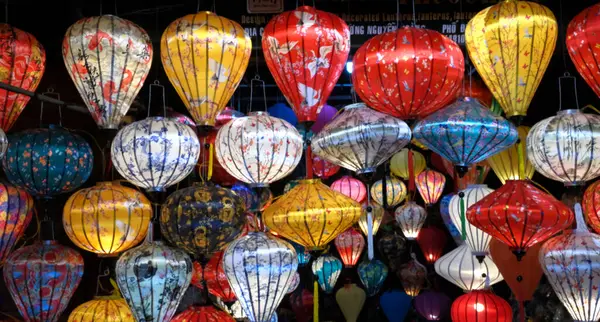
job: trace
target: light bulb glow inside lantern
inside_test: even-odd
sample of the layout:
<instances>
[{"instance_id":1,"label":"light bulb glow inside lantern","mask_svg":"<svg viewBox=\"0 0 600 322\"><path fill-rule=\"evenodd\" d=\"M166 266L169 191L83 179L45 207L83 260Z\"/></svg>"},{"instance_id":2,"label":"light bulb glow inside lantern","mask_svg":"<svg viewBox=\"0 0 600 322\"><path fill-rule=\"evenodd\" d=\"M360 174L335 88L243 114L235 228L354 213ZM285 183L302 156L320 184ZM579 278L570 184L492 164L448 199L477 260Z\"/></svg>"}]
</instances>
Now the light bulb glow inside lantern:
<instances>
[{"instance_id":1,"label":"light bulb glow inside lantern","mask_svg":"<svg viewBox=\"0 0 600 322\"><path fill-rule=\"evenodd\" d=\"M475 303L474 307L477 312L483 312L485 308L485 306L483 304L479 303Z\"/></svg>"},{"instance_id":2,"label":"light bulb glow inside lantern","mask_svg":"<svg viewBox=\"0 0 600 322\"><path fill-rule=\"evenodd\" d=\"M348 61L345 66L346 71L350 74L352 74L353 70L353 63L352 61Z\"/></svg>"}]
</instances>

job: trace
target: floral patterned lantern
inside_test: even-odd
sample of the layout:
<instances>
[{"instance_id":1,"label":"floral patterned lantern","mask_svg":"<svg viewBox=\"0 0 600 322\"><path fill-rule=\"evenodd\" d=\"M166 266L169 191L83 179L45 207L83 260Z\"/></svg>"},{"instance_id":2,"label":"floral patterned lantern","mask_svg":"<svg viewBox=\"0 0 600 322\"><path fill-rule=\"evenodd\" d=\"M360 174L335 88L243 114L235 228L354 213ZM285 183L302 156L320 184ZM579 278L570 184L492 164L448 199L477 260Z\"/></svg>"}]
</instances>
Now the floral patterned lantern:
<instances>
[{"instance_id":1,"label":"floral patterned lantern","mask_svg":"<svg viewBox=\"0 0 600 322\"><path fill-rule=\"evenodd\" d=\"M235 322L235 319L225 312L218 309L213 306L192 306L190 307L173 318L170 322L231 322Z\"/></svg>"},{"instance_id":2,"label":"floral patterned lantern","mask_svg":"<svg viewBox=\"0 0 600 322\"><path fill-rule=\"evenodd\" d=\"M600 89L597 72L599 69L598 63L595 58L598 54L598 50L595 46L598 42L598 37L595 31L597 30L599 22L597 15L598 9L598 3L585 9L574 17L568 26L566 37L566 43L570 57L578 72L599 97L600 95Z\"/></svg>"},{"instance_id":3,"label":"floral patterned lantern","mask_svg":"<svg viewBox=\"0 0 600 322\"><path fill-rule=\"evenodd\" d=\"M355 201L361 203L365 200L367 193L365 184L361 181L350 176L342 176L341 178L333 182L330 186L332 190L339 192L349 197Z\"/></svg>"},{"instance_id":4,"label":"floral patterned lantern","mask_svg":"<svg viewBox=\"0 0 600 322\"><path fill-rule=\"evenodd\" d=\"M526 156L525 146L526 138L531 128L524 126L517 127L519 138L517 142L507 149L489 157L486 161L503 184L508 180L524 180L531 179L535 171L534 167L532 165L528 160ZM520 172L521 162L523 168L522 175Z\"/></svg>"},{"instance_id":5,"label":"floral patterned lantern","mask_svg":"<svg viewBox=\"0 0 600 322\"><path fill-rule=\"evenodd\" d=\"M129 321L133 322L134 318L131 310L124 299L94 299L80 305L72 311L68 318L68 322L120 322Z\"/></svg>"},{"instance_id":6,"label":"floral patterned lantern","mask_svg":"<svg viewBox=\"0 0 600 322\"><path fill-rule=\"evenodd\" d=\"M312 162L312 170L315 175L320 178L326 179L336 174L340 170L340 166L331 163L319 157L320 156L313 155Z\"/></svg>"},{"instance_id":7,"label":"floral patterned lantern","mask_svg":"<svg viewBox=\"0 0 600 322\"><path fill-rule=\"evenodd\" d=\"M444 224L455 242L457 246L464 244L464 240L462 239L461 232L454 224L450 216L449 208L451 199L456 195L452 193L447 195L441 198L440 205L440 214L443 220Z\"/></svg>"},{"instance_id":8,"label":"floral patterned lantern","mask_svg":"<svg viewBox=\"0 0 600 322\"><path fill-rule=\"evenodd\" d=\"M336 292L336 301L342 312L346 321L347 322L357 322L358 317L364 305L366 298L366 294L364 290L354 284L346 284Z\"/></svg>"},{"instance_id":9,"label":"floral patterned lantern","mask_svg":"<svg viewBox=\"0 0 600 322\"><path fill-rule=\"evenodd\" d=\"M260 190L260 195L254 190L248 186L242 183L235 183L231 188L236 194L243 198L247 212L253 212L262 211L270 205L273 199L273 195L270 189L266 188Z\"/></svg>"},{"instance_id":10,"label":"floral patterned lantern","mask_svg":"<svg viewBox=\"0 0 600 322\"><path fill-rule=\"evenodd\" d=\"M34 208L34 202L32 197L23 189L8 183L0 181L0 229L2 232L0 235L0 263L3 263L11 252L16 243L23 235L27 227L31 221Z\"/></svg>"},{"instance_id":11,"label":"floral patterned lantern","mask_svg":"<svg viewBox=\"0 0 600 322\"><path fill-rule=\"evenodd\" d=\"M236 300L236 298L230 286L223 268L223 251L219 251L212 255L212 256L204 268L204 279L209 293L219 298L226 303L230 303Z\"/></svg>"},{"instance_id":12,"label":"floral patterned lantern","mask_svg":"<svg viewBox=\"0 0 600 322\"><path fill-rule=\"evenodd\" d=\"M265 28L262 40L262 47L266 63L278 86L298 117L299 122L315 122L319 112L326 102L344 68L350 49L350 35L349 28L343 20L335 15L305 5L294 10L282 13L272 18Z\"/></svg>"},{"instance_id":13,"label":"floral patterned lantern","mask_svg":"<svg viewBox=\"0 0 600 322\"><path fill-rule=\"evenodd\" d=\"M292 241L290 241L290 243L293 247L297 254L297 257L298 263L300 267L304 266L309 263L312 257L309 251L307 251L305 247L299 244Z\"/></svg>"},{"instance_id":14,"label":"floral patterned lantern","mask_svg":"<svg viewBox=\"0 0 600 322\"><path fill-rule=\"evenodd\" d=\"M494 294L487 290L474 290L457 298L453 303L451 307L451 317L453 322L489 321L502 322L513 322L512 309L509 303L502 298Z\"/></svg>"},{"instance_id":15,"label":"floral patterned lantern","mask_svg":"<svg viewBox=\"0 0 600 322\"><path fill-rule=\"evenodd\" d=\"M379 229L385 215L385 211L380 205L371 204L370 206L372 209L371 213L372 217L372 235L375 236ZM367 210L369 206L367 204L363 204L362 208L363 210L358 222L359 227L364 235L368 237L368 212Z\"/></svg>"},{"instance_id":16,"label":"floral patterned lantern","mask_svg":"<svg viewBox=\"0 0 600 322\"><path fill-rule=\"evenodd\" d=\"M415 308L418 313L428 321L436 321L444 319L448 314L450 310L450 306L451 302L450 298L443 293L435 291L426 291L416 296L414 303Z\"/></svg>"},{"instance_id":17,"label":"floral patterned lantern","mask_svg":"<svg viewBox=\"0 0 600 322\"><path fill-rule=\"evenodd\" d=\"M434 226L428 227L423 227L420 232L416 239L419 246L428 264L433 264L439 259L443 252L444 248L446 244L446 234L440 229Z\"/></svg>"},{"instance_id":18,"label":"floral patterned lantern","mask_svg":"<svg viewBox=\"0 0 600 322\"><path fill-rule=\"evenodd\" d=\"M3 268L4 281L22 317L27 321L58 321L69 302L80 282L83 275L84 265L83 259L80 254L70 248L63 246L52 240L46 240L18 249L9 256Z\"/></svg>"},{"instance_id":19,"label":"floral patterned lantern","mask_svg":"<svg viewBox=\"0 0 600 322\"><path fill-rule=\"evenodd\" d=\"M377 110L402 119L413 119L422 118L443 107L454 100L460 88L464 73L464 58L459 46L453 41L436 31L413 27L404 27L391 32L380 34L368 40L358 49L353 58L353 66L352 81L357 93L362 100Z\"/></svg>"},{"instance_id":20,"label":"floral patterned lantern","mask_svg":"<svg viewBox=\"0 0 600 322\"><path fill-rule=\"evenodd\" d=\"M396 209L395 213L395 217L396 221L400 227L406 239L411 240L415 240L419 235L421 228L425 222L427 217L427 213L425 209L417 204L413 201L409 201L404 205Z\"/></svg>"},{"instance_id":21,"label":"floral patterned lantern","mask_svg":"<svg viewBox=\"0 0 600 322\"><path fill-rule=\"evenodd\" d=\"M199 289L203 289L204 287L204 270L202 266L199 261L195 261L193 262L192 271L191 284Z\"/></svg>"},{"instance_id":22,"label":"floral patterned lantern","mask_svg":"<svg viewBox=\"0 0 600 322\"><path fill-rule=\"evenodd\" d=\"M387 200L387 206L392 208L404 201L407 195L407 189L405 184L401 180L394 177L385 177L386 184ZM372 185L370 190L373 200L380 205L384 205L383 198L383 180L378 180Z\"/></svg>"},{"instance_id":23,"label":"floral patterned lantern","mask_svg":"<svg viewBox=\"0 0 600 322\"><path fill-rule=\"evenodd\" d=\"M337 258L329 254L325 254L318 257L312 264L312 272L317 278L318 283L322 290L328 293L332 292L338 279L342 269L342 262Z\"/></svg>"},{"instance_id":24,"label":"floral patterned lantern","mask_svg":"<svg viewBox=\"0 0 600 322\"><path fill-rule=\"evenodd\" d=\"M595 233L600 233L600 181L596 181L587 187L583 196L583 200L582 204L587 224L592 228Z\"/></svg>"},{"instance_id":25,"label":"floral patterned lantern","mask_svg":"<svg viewBox=\"0 0 600 322\"><path fill-rule=\"evenodd\" d=\"M362 103L345 106L345 111L325 126L323 130L313 137L311 143L312 150L315 154L328 161L360 174L373 173L377 167L409 143L411 136L411 130L405 122L382 113L372 110Z\"/></svg>"},{"instance_id":26,"label":"floral patterned lantern","mask_svg":"<svg viewBox=\"0 0 600 322\"><path fill-rule=\"evenodd\" d=\"M289 287L287 291L286 290L286 294L290 294L294 292L298 287L300 283L301 277L300 279L300 274L297 272L295 272L289 285Z\"/></svg>"},{"instance_id":27,"label":"floral patterned lantern","mask_svg":"<svg viewBox=\"0 0 600 322\"><path fill-rule=\"evenodd\" d=\"M130 21L111 15L106 15L80 19L68 29L62 43L62 54L65 65L70 76L98 126L104 129L117 129L143 85L151 67L153 52L152 43L147 33L137 25Z\"/></svg>"},{"instance_id":28,"label":"floral patterned lantern","mask_svg":"<svg viewBox=\"0 0 600 322\"><path fill-rule=\"evenodd\" d=\"M340 234L335 238L334 243L344 265L347 268L355 266L358 261L363 250L364 250L365 242L364 238L360 232L352 227Z\"/></svg>"},{"instance_id":29,"label":"floral patterned lantern","mask_svg":"<svg viewBox=\"0 0 600 322\"><path fill-rule=\"evenodd\" d=\"M480 290L484 288L486 283L486 279L489 278L489 284L492 285L502 281L503 278L494 262L489 257L485 257L481 263L474 258L468 245L464 244L441 257L436 261L434 266L436 273L465 291Z\"/></svg>"},{"instance_id":30,"label":"floral patterned lantern","mask_svg":"<svg viewBox=\"0 0 600 322\"><path fill-rule=\"evenodd\" d=\"M386 265L382 262L376 259L374 260L364 261L359 264L357 269L359 277L366 289L367 296L373 296L378 293L381 287L385 281L387 277L388 273L388 269Z\"/></svg>"},{"instance_id":31,"label":"floral patterned lantern","mask_svg":"<svg viewBox=\"0 0 600 322\"><path fill-rule=\"evenodd\" d=\"M390 170L392 174L405 180L409 180L410 176L409 164L409 148L404 148L392 156L390 160ZM426 161L424 156L419 152L414 150L410 150L410 153L412 154L413 170L413 174L415 178L426 169Z\"/></svg>"},{"instance_id":32,"label":"floral patterned lantern","mask_svg":"<svg viewBox=\"0 0 600 322\"><path fill-rule=\"evenodd\" d=\"M416 256L413 252L411 255L412 259L408 262L400 267L400 271L396 273L400 279L406 293L413 298L417 296L422 288L427 276L427 270L425 266L424 266L416 260Z\"/></svg>"},{"instance_id":33,"label":"floral patterned lantern","mask_svg":"<svg viewBox=\"0 0 600 322\"><path fill-rule=\"evenodd\" d=\"M440 198L445 186L446 180L445 176L441 173L436 171L427 169L416 176L416 183L417 189L422 198L427 206L430 206L436 203Z\"/></svg>"}]
</instances>

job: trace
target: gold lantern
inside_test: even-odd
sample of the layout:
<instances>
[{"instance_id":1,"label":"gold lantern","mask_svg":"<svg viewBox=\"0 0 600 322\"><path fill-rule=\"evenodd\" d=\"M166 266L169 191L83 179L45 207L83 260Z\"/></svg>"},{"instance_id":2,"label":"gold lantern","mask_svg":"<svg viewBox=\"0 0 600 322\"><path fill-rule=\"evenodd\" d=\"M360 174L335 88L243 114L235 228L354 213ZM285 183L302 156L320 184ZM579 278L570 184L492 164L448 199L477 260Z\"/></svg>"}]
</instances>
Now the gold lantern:
<instances>
[{"instance_id":1,"label":"gold lantern","mask_svg":"<svg viewBox=\"0 0 600 322\"><path fill-rule=\"evenodd\" d=\"M520 126L518 128L519 140L509 148L497 154L493 155L487 159L488 164L503 184L508 180L524 180L531 179L535 171L535 169L529 161L526 155L526 139L529 132L530 128L526 126ZM519 168L521 165L522 169L522 175Z\"/></svg>"},{"instance_id":2,"label":"gold lantern","mask_svg":"<svg viewBox=\"0 0 600 322\"><path fill-rule=\"evenodd\" d=\"M68 322L134 322L135 320L131 311L124 299L105 299L97 298L84 303L75 308L69 316Z\"/></svg>"},{"instance_id":3,"label":"gold lantern","mask_svg":"<svg viewBox=\"0 0 600 322\"><path fill-rule=\"evenodd\" d=\"M387 207L394 207L402 202L406 197L407 193L407 189L405 184L401 180L394 177L386 177ZM371 194L373 200L380 205L383 205L383 184L382 180L378 180L372 185L370 190Z\"/></svg>"},{"instance_id":4,"label":"gold lantern","mask_svg":"<svg viewBox=\"0 0 600 322\"><path fill-rule=\"evenodd\" d=\"M410 176L409 166L409 149L405 148L391 157L390 164L390 170L393 174L406 180L408 180ZM424 156L420 153L414 150L411 151L412 152L413 168L414 178L426 169L426 160Z\"/></svg>"}]
</instances>

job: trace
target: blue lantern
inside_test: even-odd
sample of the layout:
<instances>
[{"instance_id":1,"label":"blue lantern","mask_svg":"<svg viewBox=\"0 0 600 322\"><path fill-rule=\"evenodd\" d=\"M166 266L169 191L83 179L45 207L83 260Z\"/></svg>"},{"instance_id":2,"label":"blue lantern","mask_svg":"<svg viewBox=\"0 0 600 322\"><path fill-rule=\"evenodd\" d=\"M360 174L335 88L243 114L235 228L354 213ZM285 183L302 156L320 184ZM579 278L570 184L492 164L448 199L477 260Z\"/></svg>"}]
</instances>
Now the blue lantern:
<instances>
[{"instance_id":1,"label":"blue lantern","mask_svg":"<svg viewBox=\"0 0 600 322\"><path fill-rule=\"evenodd\" d=\"M412 298L408 295L402 291L398 290L392 290L382 294L380 298L380 304L387 318L391 322L403 322L411 306L411 302Z\"/></svg>"},{"instance_id":2,"label":"blue lantern","mask_svg":"<svg viewBox=\"0 0 600 322\"><path fill-rule=\"evenodd\" d=\"M421 142L428 148L437 153L454 164L458 173L461 177L468 171L468 167L508 148L518 140L518 133L516 128L513 124L501 117L494 114L487 108L474 99L466 97L457 101L445 108L434 113L417 123L413 131L414 138Z\"/></svg>"},{"instance_id":3,"label":"blue lantern","mask_svg":"<svg viewBox=\"0 0 600 322\"><path fill-rule=\"evenodd\" d=\"M368 296L372 296L378 293L386 278L388 274L388 269L386 265L382 262L376 259L374 260L361 262L358 267L358 274L361 281L365 287Z\"/></svg>"},{"instance_id":4,"label":"blue lantern","mask_svg":"<svg viewBox=\"0 0 600 322\"><path fill-rule=\"evenodd\" d=\"M267 207L270 205L273 199L273 194L268 188L264 188L260 189L260 199L258 193L247 185L239 182L234 184L230 189L243 198L246 206L246 211L251 212L263 211ZM259 208L259 203L261 204L260 209Z\"/></svg>"},{"instance_id":5,"label":"blue lantern","mask_svg":"<svg viewBox=\"0 0 600 322\"><path fill-rule=\"evenodd\" d=\"M50 198L62 193L69 192L77 188L85 182L89 177L93 168L93 155L91 147L82 137L59 126L51 125L47 128L30 129L9 136L9 143L5 159L3 161L3 167L7 177L13 184L24 188L34 197Z\"/></svg>"},{"instance_id":6,"label":"blue lantern","mask_svg":"<svg viewBox=\"0 0 600 322\"><path fill-rule=\"evenodd\" d=\"M286 121L295 127L298 123L298 121L297 117L294 112L290 107L283 103L276 103L276 104L268 108L267 111L268 112L270 116L276 117L282 119Z\"/></svg>"},{"instance_id":7,"label":"blue lantern","mask_svg":"<svg viewBox=\"0 0 600 322\"><path fill-rule=\"evenodd\" d=\"M449 210L450 201L455 194L451 193L446 195L441 198L440 205L440 213L444 223L453 239L458 246L462 245L465 242L462 240L461 233L451 220Z\"/></svg>"},{"instance_id":8,"label":"blue lantern","mask_svg":"<svg viewBox=\"0 0 600 322\"><path fill-rule=\"evenodd\" d=\"M302 267L306 265L310 262L311 258L311 254L307 251L306 251L305 247L292 241L288 241L294 248L297 254L298 264L301 268Z\"/></svg>"},{"instance_id":9,"label":"blue lantern","mask_svg":"<svg viewBox=\"0 0 600 322\"><path fill-rule=\"evenodd\" d=\"M327 293L331 293L333 290L341 272L342 266L342 261L331 255L327 254L319 257L312 263L312 270L314 275L316 276L321 289Z\"/></svg>"}]
</instances>

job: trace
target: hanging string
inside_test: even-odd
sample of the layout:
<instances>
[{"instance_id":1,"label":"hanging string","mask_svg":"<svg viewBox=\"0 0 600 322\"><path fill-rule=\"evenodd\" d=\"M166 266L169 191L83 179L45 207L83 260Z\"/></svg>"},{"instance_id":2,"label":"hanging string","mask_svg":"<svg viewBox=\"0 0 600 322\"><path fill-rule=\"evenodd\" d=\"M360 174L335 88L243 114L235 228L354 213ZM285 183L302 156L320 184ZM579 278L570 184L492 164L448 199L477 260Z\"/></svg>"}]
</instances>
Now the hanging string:
<instances>
[{"instance_id":1,"label":"hanging string","mask_svg":"<svg viewBox=\"0 0 600 322\"><path fill-rule=\"evenodd\" d=\"M518 139L517 144L518 167L519 178L524 180L525 176L525 170L524 149L524 145L521 139Z\"/></svg>"},{"instance_id":2,"label":"hanging string","mask_svg":"<svg viewBox=\"0 0 600 322\"><path fill-rule=\"evenodd\" d=\"M563 1L559 0L559 13L560 17L559 22L560 23L559 28L559 39L561 39L561 53L563 64L564 70L566 73L567 69L566 52L567 52L566 47L566 26L564 25L563 16Z\"/></svg>"},{"instance_id":3,"label":"hanging string","mask_svg":"<svg viewBox=\"0 0 600 322\"><path fill-rule=\"evenodd\" d=\"M461 229L461 236L462 240L466 240L466 226L465 209L464 192L460 191L462 192L459 192L460 204L460 209Z\"/></svg>"},{"instance_id":4,"label":"hanging string","mask_svg":"<svg viewBox=\"0 0 600 322\"><path fill-rule=\"evenodd\" d=\"M573 82L574 93L575 99L576 108L578 109L579 107L577 90L576 79L575 77L570 75L570 73L566 72L558 79L559 87L559 111L563 110L562 109L562 80L565 79L571 79Z\"/></svg>"},{"instance_id":5,"label":"hanging string","mask_svg":"<svg viewBox=\"0 0 600 322\"><path fill-rule=\"evenodd\" d=\"M412 9L413 21L412 23L413 27L416 27L416 13L415 4L415 0L412 0Z\"/></svg>"},{"instance_id":6,"label":"hanging string","mask_svg":"<svg viewBox=\"0 0 600 322\"><path fill-rule=\"evenodd\" d=\"M196 12L200 12L200 8L201 0L197 0Z\"/></svg>"},{"instance_id":7,"label":"hanging string","mask_svg":"<svg viewBox=\"0 0 600 322\"><path fill-rule=\"evenodd\" d=\"M368 184L367 187L367 209L366 207L367 215L367 225L368 231L367 235L368 239L368 257L371 261L374 257L374 253L373 226L373 221L371 201L370 184ZM385 176L383 181L385 182Z\"/></svg>"},{"instance_id":8,"label":"hanging string","mask_svg":"<svg viewBox=\"0 0 600 322\"><path fill-rule=\"evenodd\" d=\"M396 3L396 28L399 29L400 27L400 0L397 0Z\"/></svg>"},{"instance_id":9,"label":"hanging string","mask_svg":"<svg viewBox=\"0 0 600 322\"><path fill-rule=\"evenodd\" d=\"M55 99L56 97L56 100L60 101L60 94L56 92L53 91L55 90L52 87L48 88L46 92L45 92L41 94L49 97L54 96ZM40 127L43 127L43 118L44 106L44 102L42 99L40 102L40 112L39 121ZM62 128L62 105L58 104L59 118L59 124Z\"/></svg>"}]
</instances>

